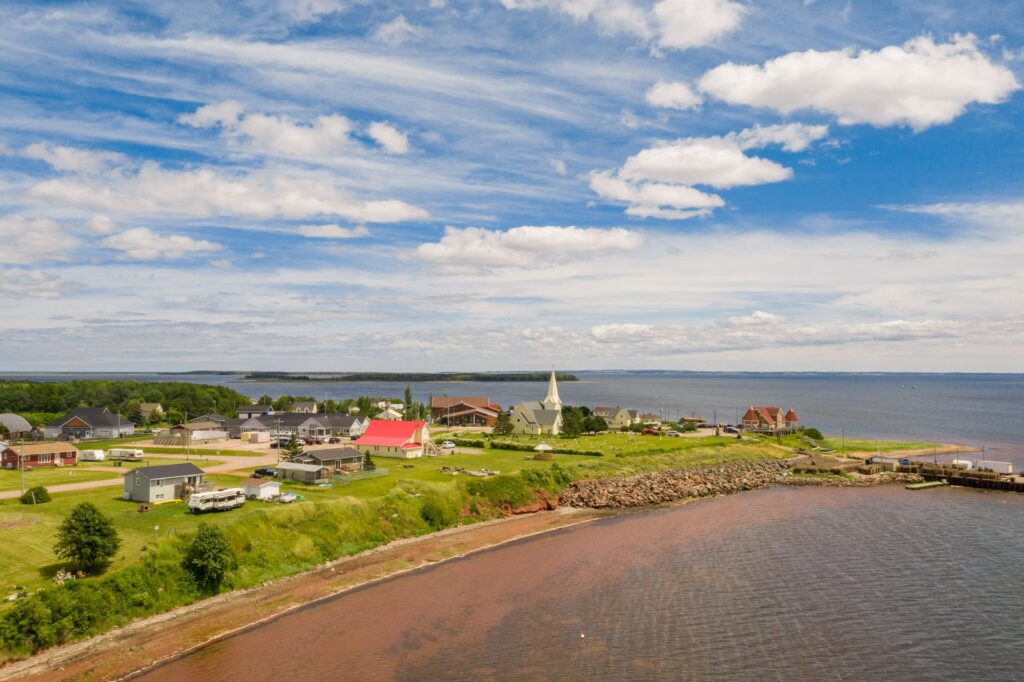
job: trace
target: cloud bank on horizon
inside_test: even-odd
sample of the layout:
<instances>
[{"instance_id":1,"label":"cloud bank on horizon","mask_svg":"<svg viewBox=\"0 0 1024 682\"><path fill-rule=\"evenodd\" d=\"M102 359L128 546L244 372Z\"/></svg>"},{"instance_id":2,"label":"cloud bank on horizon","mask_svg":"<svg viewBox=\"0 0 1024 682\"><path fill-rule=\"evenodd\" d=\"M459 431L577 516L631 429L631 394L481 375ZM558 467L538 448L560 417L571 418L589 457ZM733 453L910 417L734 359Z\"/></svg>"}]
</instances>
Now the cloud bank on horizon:
<instances>
[{"instance_id":1,"label":"cloud bank on horizon","mask_svg":"<svg viewBox=\"0 0 1024 682\"><path fill-rule=\"evenodd\" d=\"M261 0L212 6L194 1L33 3L15 0L0 7L0 89L5 103L0 144L0 370L381 369L651 368L769 370L1023 371L1024 319L1017 300L1024 281L1024 197L1019 181L1024 150L1024 18L1007 3L877 3L717 0L433 0L421 3Z\"/></svg>"}]
</instances>

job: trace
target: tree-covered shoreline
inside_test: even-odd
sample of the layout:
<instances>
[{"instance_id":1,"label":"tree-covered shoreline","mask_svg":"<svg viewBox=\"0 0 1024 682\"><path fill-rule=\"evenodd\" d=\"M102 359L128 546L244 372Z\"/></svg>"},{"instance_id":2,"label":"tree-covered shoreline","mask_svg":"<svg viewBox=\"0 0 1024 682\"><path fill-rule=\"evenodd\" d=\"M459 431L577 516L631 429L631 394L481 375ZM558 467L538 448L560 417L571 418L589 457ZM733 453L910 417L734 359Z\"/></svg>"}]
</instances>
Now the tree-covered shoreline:
<instances>
[{"instance_id":1,"label":"tree-covered shoreline","mask_svg":"<svg viewBox=\"0 0 1024 682\"><path fill-rule=\"evenodd\" d=\"M550 372L460 372L414 373L364 372L331 373L327 374L276 372L252 372L243 376L242 380L255 381L312 381L398 382L546 382L550 377ZM570 373L556 373L557 381L578 382L578 376Z\"/></svg>"}]
</instances>

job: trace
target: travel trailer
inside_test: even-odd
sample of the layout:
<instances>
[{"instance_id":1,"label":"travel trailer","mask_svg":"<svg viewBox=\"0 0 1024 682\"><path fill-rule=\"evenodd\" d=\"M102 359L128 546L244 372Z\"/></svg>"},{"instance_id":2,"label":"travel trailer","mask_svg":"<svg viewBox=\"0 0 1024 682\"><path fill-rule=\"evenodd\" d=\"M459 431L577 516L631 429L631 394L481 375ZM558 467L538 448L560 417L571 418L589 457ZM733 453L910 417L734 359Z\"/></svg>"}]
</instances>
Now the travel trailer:
<instances>
[{"instance_id":1,"label":"travel trailer","mask_svg":"<svg viewBox=\"0 0 1024 682\"><path fill-rule=\"evenodd\" d=\"M83 461L102 462L105 458L105 454L103 450L97 450L80 450L78 460Z\"/></svg>"},{"instance_id":2,"label":"travel trailer","mask_svg":"<svg viewBox=\"0 0 1024 682\"><path fill-rule=\"evenodd\" d=\"M107 459L114 461L140 461L143 459L144 453L142 449L122 448L112 448L107 451Z\"/></svg>"},{"instance_id":3,"label":"travel trailer","mask_svg":"<svg viewBox=\"0 0 1024 682\"><path fill-rule=\"evenodd\" d=\"M221 490L191 494L187 502L187 507L194 514L212 511L225 511L241 507L245 502L245 491L241 488L230 488Z\"/></svg>"}]
</instances>

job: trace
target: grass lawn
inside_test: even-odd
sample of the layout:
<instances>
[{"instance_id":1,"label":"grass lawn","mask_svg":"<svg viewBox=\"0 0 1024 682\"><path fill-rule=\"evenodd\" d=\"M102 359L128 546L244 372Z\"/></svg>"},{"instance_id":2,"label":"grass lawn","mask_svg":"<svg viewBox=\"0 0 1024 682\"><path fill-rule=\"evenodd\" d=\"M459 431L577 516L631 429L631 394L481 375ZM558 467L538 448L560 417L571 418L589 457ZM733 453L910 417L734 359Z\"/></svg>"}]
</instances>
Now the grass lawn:
<instances>
[{"instance_id":1,"label":"grass lawn","mask_svg":"<svg viewBox=\"0 0 1024 682\"><path fill-rule=\"evenodd\" d=\"M601 451L605 456L630 455L655 452L682 451L697 448L735 443L735 437L718 436L700 437L671 437L664 435L646 435L634 433L610 432L596 435L584 435L574 438L566 438L558 436L540 436L520 434L498 437L493 440L534 445L545 443L557 448L569 448L582 451ZM475 435L462 435L443 432L431 435L436 443L454 437L471 438L480 438ZM488 452L500 452L498 449Z\"/></svg>"},{"instance_id":2,"label":"grass lawn","mask_svg":"<svg viewBox=\"0 0 1024 682\"><path fill-rule=\"evenodd\" d=\"M931 449L934 443L888 440L878 440L845 438L845 449L846 453L859 452L887 452L897 450ZM816 442L821 447L834 450L839 454L844 450L844 442L841 437L827 436L822 441L812 441L799 434L789 434L781 438L781 443L788 447L809 449L811 442ZM778 442L776 437L747 434L767 443Z\"/></svg>"},{"instance_id":3,"label":"grass lawn","mask_svg":"<svg viewBox=\"0 0 1024 682\"><path fill-rule=\"evenodd\" d=\"M137 434L117 439L93 440L81 441L75 445L80 449L99 449L106 450L110 448L125 447L134 447L133 443L144 440L152 439L152 434Z\"/></svg>"},{"instance_id":4,"label":"grass lawn","mask_svg":"<svg viewBox=\"0 0 1024 682\"><path fill-rule=\"evenodd\" d=\"M40 486L48 487L60 484L74 483L111 478L118 478L119 474L112 472L85 471L80 467L41 467L24 471L25 488ZM19 471L3 469L0 473L0 491L19 490L21 485L21 475Z\"/></svg>"}]
</instances>

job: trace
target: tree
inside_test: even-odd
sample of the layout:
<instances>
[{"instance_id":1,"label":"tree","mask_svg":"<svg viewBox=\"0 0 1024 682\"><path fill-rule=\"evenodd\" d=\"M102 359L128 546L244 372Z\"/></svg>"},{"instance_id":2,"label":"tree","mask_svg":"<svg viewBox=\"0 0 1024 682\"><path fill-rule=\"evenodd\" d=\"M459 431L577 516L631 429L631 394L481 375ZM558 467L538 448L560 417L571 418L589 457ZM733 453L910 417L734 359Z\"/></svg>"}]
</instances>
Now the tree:
<instances>
[{"instance_id":1,"label":"tree","mask_svg":"<svg viewBox=\"0 0 1024 682\"><path fill-rule=\"evenodd\" d=\"M218 591L226 575L237 567L237 562L230 544L219 527L205 522L199 524L195 537L188 547L182 562L182 568L190 574L201 588L213 592Z\"/></svg>"},{"instance_id":2,"label":"tree","mask_svg":"<svg viewBox=\"0 0 1024 682\"><path fill-rule=\"evenodd\" d=\"M363 468L367 470L376 468L373 461L369 452L367 451L364 456Z\"/></svg>"},{"instance_id":3,"label":"tree","mask_svg":"<svg viewBox=\"0 0 1024 682\"><path fill-rule=\"evenodd\" d=\"M582 413L578 407L568 406L562 407L562 418L561 433L568 436L578 436L583 432L584 426L584 420Z\"/></svg>"},{"instance_id":4,"label":"tree","mask_svg":"<svg viewBox=\"0 0 1024 682\"><path fill-rule=\"evenodd\" d=\"M496 421L492 429L493 434L496 435L505 436L511 434L513 430L513 425L509 413L505 410L500 410L497 416Z\"/></svg>"},{"instance_id":5,"label":"tree","mask_svg":"<svg viewBox=\"0 0 1024 682\"><path fill-rule=\"evenodd\" d=\"M263 406L272 406L273 402L274 402L272 397L268 395L264 394L258 399L257 404Z\"/></svg>"},{"instance_id":6,"label":"tree","mask_svg":"<svg viewBox=\"0 0 1024 682\"><path fill-rule=\"evenodd\" d=\"M415 418L412 412L414 408L413 407L412 395L411 386L407 384L404 395L404 400L406 413L410 419Z\"/></svg>"},{"instance_id":7,"label":"tree","mask_svg":"<svg viewBox=\"0 0 1024 682\"><path fill-rule=\"evenodd\" d=\"M590 415L585 417L583 423L583 430L588 433L605 431L608 429L608 425L606 421L603 417Z\"/></svg>"},{"instance_id":8,"label":"tree","mask_svg":"<svg viewBox=\"0 0 1024 682\"><path fill-rule=\"evenodd\" d=\"M292 433L284 448L283 458L287 461L294 461L295 459L303 454L303 450L302 445L299 441L296 434Z\"/></svg>"},{"instance_id":9,"label":"tree","mask_svg":"<svg viewBox=\"0 0 1024 682\"><path fill-rule=\"evenodd\" d=\"M167 423L173 425L180 424L184 422L184 416L180 413L174 410L170 410L165 413L164 417Z\"/></svg>"},{"instance_id":10,"label":"tree","mask_svg":"<svg viewBox=\"0 0 1024 682\"><path fill-rule=\"evenodd\" d=\"M805 436L811 439L816 440L823 440L823 435L819 430L815 428L807 428L803 431Z\"/></svg>"},{"instance_id":11,"label":"tree","mask_svg":"<svg viewBox=\"0 0 1024 682\"><path fill-rule=\"evenodd\" d=\"M111 520L106 517L91 503L84 502L75 506L68 517L63 521L58 530L58 537L54 550L57 556L70 562L77 567L92 569L104 567L115 554L121 545L121 541Z\"/></svg>"}]
</instances>

